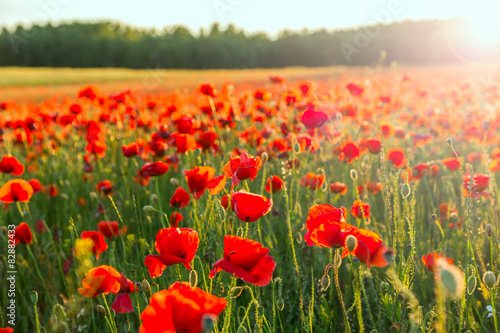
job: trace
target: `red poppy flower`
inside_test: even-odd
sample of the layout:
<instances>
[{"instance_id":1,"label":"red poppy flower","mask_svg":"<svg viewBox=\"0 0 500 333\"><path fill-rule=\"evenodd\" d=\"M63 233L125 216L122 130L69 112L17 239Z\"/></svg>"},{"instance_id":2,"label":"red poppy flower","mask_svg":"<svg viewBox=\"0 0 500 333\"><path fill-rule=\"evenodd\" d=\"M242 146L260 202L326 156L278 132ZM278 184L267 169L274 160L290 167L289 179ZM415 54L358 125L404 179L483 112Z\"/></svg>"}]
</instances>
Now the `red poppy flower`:
<instances>
[{"instance_id":1,"label":"red poppy flower","mask_svg":"<svg viewBox=\"0 0 500 333\"><path fill-rule=\"evenodd\" d=\"M82 295L86 297L95 297L101 294L106 294L110 293L117 294L120 290L121 286L119 281L121 274L112 267L105 265L104 265L90 269L86 274L86 278L83 279L82 282L83 287L78 289L78 292Z\"/></svg>"},{"instance_id":2,"label":"red poppy flower","mask_svg":"<svg viewBox=\"0 0 500 333\"><path fill-rule=\"evenodd\" d=\"M227 211L229 208L229 210L233 208L229 206L229 200L227 195L224 195L221 200L221 204L223 208Z\"/></svg>"},{"instance_id":3,"label":"red poppy flower","mask_svg":"<svg viewBox=\"0 0 500 333\"><path fill-rule=\"evenodd\" d=\"M348 191L348 187L343 183L339 182L334 183L330 184L330 188L331 192L335 194L339 194L343 195Z\"/></svg>"},{"instance_id":4,"label":"red poppy flower","mask_svg":"<svg viewBox=\"0 0 500 333\"><path fill-rule=\"evenodd\" d=\"M56 185L52 184L49 184L45 189L45 193L51 197L56 197L58 195L59 191Z\"/></svg>"},{"instance_id":5,"label":"red poppy flower","mask_svg":"<svg viewBox=\"0 0 500 333\"><path fill-rule=\"evenodd\" d=\"M345 222L347 212L346 208L342 207L338 209L330 205L324 204L318 204L320 205L315 205L310 208L306 223L307 231L304 238L308 246L316 245L320 247L329 247L336 248L343 247L347 236L353 231L355 227Z\"/></svg>"},{"instance_id":6,"label":"red poppy flower","mask_svg":"<svg viewBox=\"0 0 500 333\"><path fill-rule=\"evenodd\" d=\"M387 150L387 158L393 163L396 168L402 168L406 167L407 163L407 160L403 149L402 148L394 147L396 148L391 148Z\"/></svg>"},{"instance_id":7,"label":"red poppy flower","mask_svg":"<svg viewBox=\"0 0 500 333\"><path fill-rule=\"evenodd\" d=\"M232 207L235 212L237 216L241 221L248 222L253 222L270 212L273 205L273 201L263 196L247 192L243 190L240 190L232 195L231 198Z\"/></svg>"},{"instance_id":8,"label":"red poppy flower","mask_svg":"<svg viewBox=\"0 0 500 333\"><path fill-rule=\"evenodd\" d=\"M328 120L328 115L325 113L320 111L316 111L312 109L307 109L307 110L300 112L298 116L299 119L309 131L315 128L320 127Z\"/></svg>"},{"instance_id":9,"label":"red poppy flower","mask_svg":"<svg viewBox=\"0 0 500 333\"><path fill-rule=\"evenodd\" d=\"M184 220L184 219L182 214L178 212L175 212L171 214L170 219L170 224L172 227L177 228L179 223Z\"/></svg>"},{"instance_id":10,"label":"red poppy flower","mask_svg":"<svg viewBox=\"0 0 500 333\"><path fill-rule=\"evenodd\" d=\"M96 189L99 194L110 195L112 195L114 190L115 185L110 181L108 180L104 180L99 182L98 182L96 186Z\"/></svg>"},{"instance_id":11,"label":"red poppy flower","mask_svg":"<svg viewBox=\"0 0 500 333\"><path fill-rule=\"evenodd\" d=\"M100 97L100 93L97 87L93 85L86 85L79 90L77 97L80 98L86 98L93 101L94 100L99 97Z\"/></svg>"},{"instance_id":12,"label":"red poppy flower","mask_svg":"<svg viewBox=\"0 0 500 333\"><path fill-rule=\"evenodd\" d=\"M128 158L135 156L139 154L139 148L136 142L133 142L127 145L124 145L121 147L123 152L124 156Z\"/></svg>"},{"instance_id":13,"label":"red poppy flower","mask_svg":"<svg viewBox=\"0 0 500 333\"><path fill-rule=\"evenodd\" d=\"M227 305L227 301L223 298L219 298L196 287L191 287L189 283L183 282L181 283L177 282L166 289L153 294L149 304L141 314L141 319L142 323L139 332L142 333L154 333L158 332L167 333L183 332L188 333L195 333L204 331L202 325L204 318L211 317L215 320L220 313L224 310Z\"/></svg>"},{"instance_id":14,"label":"red poppy flower","mask_svg":"<svg viewBox=\"0 0 500 333\"><path fill-rule=\"evenodd\" d=\"M325 180L325 176L323 174L319 175L317 175L311 172L310 172L302 178L300 185L306 188L313 190L320 189L323 184Z\"/></svg>"},{"instance_id":15,"label":"red poppy flower","mask_svg":"<svg viewBox=\"0 0 500 333\"><path fill-rule=\"evenodd\" d=\"M265 188L265 190L269 193L271 193L271 185L272 187L272 192L274 193L278 191L282 190L283 186L283 181L280 177L275 175L268 178L267 181Z\"/></svg>"},{"instance_id":16,"label":"red poppy flower","mask_svg":"<svg viewBox=\"0 0 500 333\"><path fill-rule=\"evenodd\" d=\"M215 97L217 93L217 92L213 83L207 82L209 83L204 83L199 85L199 91L203 94L208 96Z\"/></svg>"},{"instance_id":17,"label":"red poppy flower","mask_svg":"<svg viewBox=\"0 0 500 333\"><path fill-rule=\"evenodd\" d=\"M374 194L376 194L383 189L383 185L382 184L377 182L373 182L369 181L366 185L367 190L371 193Z\"/></svg>"},{"instance_id":18,"label":"red poppy flower","mask_svg":"<svg viewBox=\"0 0 500 333\"><path fill-rule=\"evenodd\" d=\"M143 177L150 176L159 176L165 174L169 169L169 165L166 163L162 161L158 161L156 162L149 162L144 165L138 172L139 175Z\"/></svg>"},{"instance_id":19,"label":"red poppy flower","mask_svg":"<svg viewBox=\"0 0 500 333\"><path fill-rule=\"evenodd\" d=\"M193 169L185 171L185 177L187 181L190 193L194 194L194 199L199 199L206 189L208 189L212 195L218 194L224 186L227 178L223 175L214 178L215 173L215 169L211 167L205 166L201 167L196 167Z\"/></svg>"},{"instance_id":20,"label":"red poppy flower","mask_svg":"<svg viewBox=\"0 0 500 333\"><path fill-rule=\"evenodd\" d=\"M242 153L240 156L236 156L231 158L229 162L223 167L223 172L227 177L232 179L232 184L235 185L239 184L239 181L249 179L254 180L259 170L262 165L262 160L258 157L254 157L246 153Z\"/></svg>"},{"instance_id":21,"label":"red poppy flower","mask_svg":"<svg viewBox=\"0 0 500 333\"><path fill-rule=\"evenodd\" d=\"M43 220L38 220L36 226L36 231L40 234L45 233L43 232L47 231L47 227Z\"/></svg>"},{"instance_id":22,"label":"red poppy flower","mask_svg":"<svg viewBox=\"0 0 500 333\"><path fill-rule=\"evenodd\" d=\"M130 280L126 278L123 272L118 280L120 284L120 289L111 307L111 309L115 311L115 313L129 313L134 311L133 308L131 299L129 294L134 292L138 290L134 283Z\"/></svg>"},{"instance_id":23,"label":"red poppy flower","mask_svg":"<svg viewBox=\"0 0 500 333\"><path fill-rule=\"evenodd\" d=\"M351 253L347 247L345 247L342 253L342 257L345 257L351 254L357 257L361 262L366 264L369 269L370 266L383 267L388 266L392 260L393 251L385 246L382 241L376 233L365 229L354 229L351 233L357 240L357 245Z\"/></svg>"},{"instance_id":24,"label":"red poppy flower","mask_svg":"<svg viewBox=\"0 0 500 333\"><path fill-rule=\"evenodd\" d=\"M148 255L145 259L145 264L148 268L151 277L157 277L162 275L165 267L181 263L189 270L191 269L190 264L194 257L200 241L197 232L188 228L182 228L182 229L170 227L171 228L160 229L156 237L155 248L160 255Z\"/></svg>"},{"instance_id":25,"label":"red poppy flower","mask_svg":"<svg viewBox=\"0 0 500 333\"><path fill-rule=\"evenodd\" d=\"M44 190L44 187L42 186L40 181L36 179L30 179L28 182L31 186L33 189L33 194L34 194L43 190Z\"/></svg>"},{"instance_id":26,"label":"red poppy flower","mask_svg":"<svg viewBox=\"0 0 500 333\"><path fill-rule=\"evenodd\" d=\"M18 176L22 175L25 169L24 165L19 162L15 157L9 155L5 155L0 162L0 172L10 174L17 176Z\"/></svg>"},{"instance_id":27,"label":"red poppy flower","mask_svg":"<svg viewBox=\"0 0 500 333\"><path fill-rule=\"evenodd\" d=\"M120 234L124 235L126 231L126 227L120 229L117 221L100 221L97 225L97 229L98 233L105 237L105 238L110 240L114 237L118 237Z\"/></svg>"},{"instance_id":28,"label":"red poppy flower","mask_svg":"<svg viewBox=\"0 0 500 333\"><path fill-rule=\"evenodd\" d=\"M455 171L461 168L461 162L459 159L455 158L446 158L442 160L442 163L451 171Z\"/></svg>"},{"instance_id":29,"label":"red poppy flower","mask_svg":"<svg viewBox=\"0 0 500 333\"><path fill-rule=\"evenodd\" d=\"M361 157L361 153L360 148L357 144L351 141L346 141L348 142L343 143L340 149L339 159L340 161L344 161L348 163L353 163L354 159L358 159Z\"/></svg>"},{"instance_id":30,"label":"red poppy flower","mask_svg":"<svg viewBox=\"0 0 500 333\"><path fill-rule=\"evenodd\" d=\"M470 184L471 176L469 175L464 176L463 182L464 190L464 194L465 196L469 196L469 190L471 190L473 196L478 196L476 195L480 194L488 188L490 177L482 174L472 175L472 189L471 186L471 182Z\"/></svg>"},{"instance_id":31,"label":"red poppy flower","mask_svg":"<svg viewBox=\"0 0 500 333\"><path fill-rule=\"evenodd\" d=\"M382 148L382 144L380 139L368 138L370 139L365 140L365 145L371 154L379 154Z\"/></svg>"},{"instance_id":32,"label":"red poppy flower","mask_svg":"<svg viewBox=\"0 0 500 333\"><path fill-rule=\"evenodd\" d=\"M0 333L12 333L15 331L12 328L8 327L4 328L0 328Z\"/></svg>"},{"instance_id":33,"label":"red poppy flower","mask_svg":"<svg viewBox=\"0 0 500 333\"><path fill-rule=\"evenodd\" d=\"M423 255L421 259L423 263L431 272L435 272L436 265L436 261L439 257L445 260L450 264L453 264L453 259L448 258L442 254L442 251L439 255L436 251L432 253L427 254L429 255Z\"/></svg>"},{"instance_id":34,"label":"red poppy flower","mask_svg":"<svg viewBox=\"0 0 500 333\"><path fill-rule=\"evenodd\" d=\"M234 275L246 282L259 286L265 286L270 283L276 264L271 256L268 255L269 249L265 248L259 243L255 241L242 238L237 236L228 235L224 237L224 257L218 260L214 265L210 273L209 278L213 278L217 272L223 270Z\"/></svg>"},{"instance_id":35,"label":"red poppy flower","mask_svg":"<svg viewBox=\"0 0 500 333\"><path fill-rule=\"evenodd\" d=\"M435 164L434 164L430 166L431 174L432 177L437 177L437 176L439 172L439 166Z\"/></svg>"},{"instance_id":36,"label":"red poppy flower","mask_svg":"<svg viewBox=\"0 0 500 333\"><path fill-rule=\"evenodd\" d=\"M24 222L22 222L13 230L15 230L15 234L14 238L15 244L16 246L18 243L27 244L31 244L32 242L32 233L30 228L29 225Z\"/></svg>"},{"instance_id":37,"label":"red poppy flower","mask_svg":"<svg viewBox=\"0 0 500 333\"><path fill-rule=\"evenodd\" d=\"M21 179L15 179L9 181L3 185L0 189L0 201L6 204L16 202L14 201L25 202L29 202L29 201L33 194L33 189L30 184L26 181Z\"/></svg>"},{"instance_id":38,"label":"red poppy flower","mask_svg":"<svg viewBox=\"0 0 500 333\"><path fill-rule=\"evenodd\" d=\"M413 170L413 176L415 180L420 180L422 179L424 175L424 171L428 172L429 168L429 165L425 163L415 166L412 170Z\"/></svg>"},{"instance_id":39,"label":"red poppy flower","mask_svg":"<svg viewBox=\"0 0 500 333\"><path fill-rule=\"evenodd\" d=\"M180 209L185 207L189 204L190 200L190 196L188 192L182 188L181 187L177 187L176 191L175 191L170 200L170 207L175 207Z\"/></svg>"},{"instance_id":40,"label":"red poppy flower","mask_svg":"<svg viewBox=\"0 0 500 333\"><path fill-rule=\"evenodd\" d=\"M351 209L350 213L357 218L363 218L363 214L365 218L369 218L370 216L370 208L369 204L362 202L364 201L359 200L355 200Z\"/></svg>"},{"instance_id":41,"label":"red poppy flower","mask_svg":"<svg viewBox=\"0 0 500 333\"><path fill-rule=\"evenodd\" d=\"M346 87L353 96L360 96L363 92L364 89L358 85L354 83L349 83Z\"/></svg>"},{"instance_id":42,"label":"red poppy flower","mask_svg":"<svg viewBox=\"0 0 500 333\"><path fill-rule=\"evenodd\" d=\"M177 148L176 152L179 154L183 154L189 151L192 151L196 149L201 147L196 141L194 136L190 134L184 133L179 133L177 132L172 134L172 138L174 139L174 144Z\"/></svg>"},{"instance_id":43,"label":"red poppy flower","mask_svg":"<svg viewBox=\"0 0 500 333\"><path fill-rule=\"evenodd\" d=\"M99 257L100 253L101 253L107 250L108 246L103 236L99 233L95 231L83 231L81 235L80 239L88 238L92 239L94 241L93 252L95 255L97 260Z\"/></svg>"}]
</instances>

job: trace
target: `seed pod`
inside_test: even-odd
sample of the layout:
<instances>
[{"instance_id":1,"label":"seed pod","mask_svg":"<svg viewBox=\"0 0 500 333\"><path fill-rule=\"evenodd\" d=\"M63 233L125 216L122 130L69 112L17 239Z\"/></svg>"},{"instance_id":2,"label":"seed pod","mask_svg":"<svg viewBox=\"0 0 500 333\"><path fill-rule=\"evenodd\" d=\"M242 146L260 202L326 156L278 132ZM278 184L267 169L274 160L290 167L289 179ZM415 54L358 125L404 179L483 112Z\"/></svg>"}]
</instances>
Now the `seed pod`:
<instances>
[{"instance_id":1,"label":"seed pod","mask_svg":"<svg viewBox=\"0 0 500 333\"><path fill-rule=\"evenodd\" d=\"M97 306L97 311L100 316L105 317L106 317L106 311L104 307L105 306L103 306L99 304Z\"/></svg>"},{"instance_id":2,"label":"seed pod","mask_svg":"<svg viewBox=\"0 0 500 333\"><path fill-rule=\"evenodd\" d=\"M487 271L483 276L483 281L486 286L490 289L494 287L496 283L496 277L494 273L490 271Z\"/></svg>"},{"instance_id":3,"label":"seed pod","mask_svg":"<svg viewBox=\"0 0 500 333\"><path fill-rule=\"evenodd\" d=\"M346 239L346 243L347 247L350 252L354 251L357 245L357 238L352 235L348 235Z\"/></svg>"},{"instance_id":4,"label":"seed pod","mask_svg":"<svg viewBox=\"0 0 500 333\"><path fill-rule=\"evenodd\" d=\"M152 294L151 287L148 281L144 279L141 284L141 288L145 296L149 299L151 298Z\"/></svg>"},{"instance_id":5,"label":"seed pod","mask_svg":"<svg viewBox=\"0 0 500 333\"><path fill-rule=\"evenodd\" d=\"M35 291L31 291L30 296L32 302L36 305L38 302L38 293Z\"/></svg>"},{"instance_id":6,"label":"seed pod","mask_svg":"<svg viewBox=\"0 0 500 333\"><path fill-rule=\"evenodd\" d=\"M198 279L198 275L196 271L195 270L191 270L189 276L189 282L191 286L193 288L197 286Z\"/></svg>"}]
</instances>

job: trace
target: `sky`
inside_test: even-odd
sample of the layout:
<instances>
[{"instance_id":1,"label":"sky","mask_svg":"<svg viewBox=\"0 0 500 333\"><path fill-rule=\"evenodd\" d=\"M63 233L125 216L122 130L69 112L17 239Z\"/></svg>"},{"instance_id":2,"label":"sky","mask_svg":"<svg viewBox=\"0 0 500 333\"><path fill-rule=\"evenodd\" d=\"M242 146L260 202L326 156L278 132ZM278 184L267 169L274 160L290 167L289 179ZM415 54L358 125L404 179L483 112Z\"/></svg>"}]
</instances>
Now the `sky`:
<instances>
[{"instance_id":1,"label":"sky","mask_svg":"<svg viewBox=\"0 0 500 333\"><path fill-rule=\"evenodd\" d=\"M248 32L264 31L272 36L284 29L300 30L304 28L313 29L323 28L332 29L344 28L389 21L432 19L437 18L468 17L478 23L480 29L486 31L493 21L498 27L499 9L500 0L342 0L216 0L144 0L138 1L92 0L0 0L0 26L14 27L18 24L30 25L36 23L55 22L77 20L93 20L108 19L122 22L138 27L155 27L160 29L166 26L177 25L186 25L194 34L216 22L226 25L232 23Z\"/></svg>"}]
</instances>

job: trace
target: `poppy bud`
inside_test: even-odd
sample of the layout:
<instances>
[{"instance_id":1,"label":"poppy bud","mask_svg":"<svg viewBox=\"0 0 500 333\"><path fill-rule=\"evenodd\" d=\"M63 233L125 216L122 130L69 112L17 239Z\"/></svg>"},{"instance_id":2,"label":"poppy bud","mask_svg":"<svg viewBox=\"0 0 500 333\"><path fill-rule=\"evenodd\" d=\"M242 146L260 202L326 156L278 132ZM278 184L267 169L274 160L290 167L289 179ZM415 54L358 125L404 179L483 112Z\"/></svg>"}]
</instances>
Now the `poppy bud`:
<instances>
[{"instance_id":1,"label":"poppy bud","mask_svg":"<svg viewBox=\"0 0 500 333\"><path fill-rule=\"evenodd\" d=\"M358 176L358 174L356 170L355 169L351 169L350 172L350 176L353 181L356 181Z\"/></svg>"},{"instance_id":2,"label":"poppy bud","mask_svg":"<svg viewBox=\"0 0 500 333\"><path fill-rule=\"evenodd\" d=\"M217 316L213 314L209 313L205 313L207 314L203 314L202 319L202 326L201 324L204 333L207 332L211 332L214 330L215 324L217 321Z\"/></svg>"},{"instance_id":3,"label":"poppy bud","mask_svg":"<svg viewBox=\"0 0 500 333\"><path fill-rule=\"evenodd\" d=\"M151 196L151 200L153 203L157 203L158 202L158 198L157 194L152 194Z\"/></svg>"},{"instance_id":4,"label":"poppy bud","mask_svg":"<svg viewBox=\"0 0 500 333\"><path fill-rule=\"evenodd\" d=\"M496 283L496 277L494 273L490 271L487 271L483 276L483 281L486 286L490 289L494 287Z\"/></svg>"},{"instance_id":5,"label":"poppy bud","mask_svg":"<svg viewBox=\"0 0 500 333\"><path fill-rule=\"evenodd\" d=\"M401 194L404 199L405 199L410 195L411 191L411 189L409 185L407 184L403 184L401 191Z\"/></svg>"},{"instance_id":6,"label":"poppy bud","mask_svg":"<svg viewBox=\"0 0 500 333\"><path fill-rule=\"evenodd\" d=\"M482 127L484 131L488 131L489 127L490 127L491 123L490 121L486 121L482 123Z\"/></svg>"},{"instance_id":7,"label":"poppy bud","mask_svg":"<svg viewBox=\"0 0 500 333\"><path fill-rule=\"evenodd\" d=\"M114 319L115 319L116 315L116 313L114 309L110 309L111 318Z\"/></svg>"},{"instance_id":8,"label":"poppy bud","mask_svg":"<svg viewBox=\"0 0 500 333\"><path fill-rule=\"evenodd\" d=\"M38 293L35 291L31 291L30 296L31 299L34 305L35 303L35 306L38 302Z\"/></svg>"},{"instance_id":9,"label":"poppy bud","mask_svg":"<svg viewBox=\"0 0 500 333\"><path fill-rule=\"evenodd\" d=\"M437 215L436 214L432 214L431 217L431 218L434 223L437 219Z\"/></svg>"},{"instance_id":10,"label":"poppy bud","mask_svg":"<svg viewBox=\"0 0 500 333\"><path fill-rule=\"evenodd\" d=\"M232 298L236 298L239 297L244 289L243 287L238 286L231 289L231 296Z\"/></svg>"},{"instance_id":11,"label":"poppy bud","mask_svg":"<svg viewBox=\"0 0 500 333\"><path fill-rule=\"evenodd\" d=\"M204 261L207 263L211 262L210 261L210 254L205 254L203 257Z\"/></svg>"},{"instance_id":12,"label":"poppy bud","mask_svg":"<svg viewBox=\"0 0 500 333\"><path fill-rule=\"evenodd\" d=\"M106 317L106 312L105 308L102 305L98 304L97 307L97 311L100 316L105 317Z\"/></svg>"},{"instance_id":13,"label":"poppy bud","mask_svg":"<svg viewBox=\"0 0 500 333\"><path fill-rule=\"evenodd\" d=\"M439 268L437 278L442 284L447 294L453 298L458 299L462 296L464 284L462 272L455 266L448 263L444 258L440 258L435 262Z\"/></svg>"},{"instance_id":14,"label":"poppy bud","mask_svg":"<svg viewBox=\"0 0 500 333\"><path fill-rule=\"evenodd\" d=\"M383 289L387 289L389 288L389 284L386 282L381 282L380 284L380 288Z\"/></svg>"},{"instance_id":15,"label":"poppy bud","mask_svg":"<svg viewBox=\"0 0 500 333\"><path fill-rule=\"evenodd\" d=\"M346 239L346 243L347 247L350 252L354 251L357 245L357 238L352 235L348 235Z\"/></svg>"},{"instance_id":16,"label":"poppy bud","mask_svg":"<svg viewBox=\"0 0 500 333\"><path fill-rule=\"evenodd\" d=\"M493 233L493 228L491 224L487 224L485 228L485 231L488 237L492 237Z\"/></svg>"},{"instance_id":17,"label":"poppy bud","mask_svg":"<svg viewBox=\"0 0 500 333\"><path fill-rule=\"evenodd\" d=\"M175 187L179 187L180 185L180 184L178 180L179 179L173 178L171 178L170 181L171 185Z\"/></svg>"},{"instance_id":18,"label":"poppy bud","mask_svg":"<svg viewBox=\"0 0 500 333\"><path fill-rule=\"evenodd\" d=\"M260 157L261 157L261 158L263 162L267 162L269 160L269 156L267 152L263 152Z\"/></svg>"},{"instance_id":19,"label":"poppy bud","mask_svg":"<svg viewBox=\"0 0 500 333\"><path fill-rule=\"evenodd\" d=\"M124 331L125 333L129 333L130 331L131 326L129 321L125 321L123 327L124 327Z\"/></svg>"},{"instance_id":20,"label":"poppy bud","mask_svg":"<svg viewBox=\"0 0 500 333\"><path fill-rule=\"evenodd\" d=\"M246 328L242 326L240 327L239 328L236 333L246 333L248 332Z\"/></svg>"},{"instance_id":21,"label":"poppy bud","mask_svg":"<svg viewBox=\"0 0 500 333\"><path fill-rule=\"evenodd\" d=\"M294 147L294 151L295 153L299 153L300 151L300 147L299 143L295 143Z\"/></svg>"},{"instance_id":22,"label":"poppy bud","mask_svg":"<svg viewBox=\"0 0 500 333\"><path fill-rule=\"evenodd\" d=\"M143 211L147 213L153 213L157 210L155 208L149 205L147 205L143 207Z\"/></svg>"},{"instance_id":23,"label":"poppy bud","mask_svg":"<svg viewBox=\"0 0 500 333\"><path fill-rule=\"evenodd\" d=\"M277 300L277 303L276 303L279 310L282 311L284 308L284 301L280 296Z\"/></svg>"},{"instance_id":24,"label":"poppy bud","mask_svg":"<svg viewBox=\"0 0 500 333\"><path fill-rule=\"evenodd\" d=\"M96 192L92 191L91 193L90 191L90 197L93 199L97 199L98 197Z\"/></svg>"},{"instance_id":25,"label":"poppy bud","mask_svg":"<svg viewBox=\"0 0 500 333\"><path fill-rule=\"evenodd\" d=\"M198 279L198 275L196 271L195 270L191 270L189 276L189 282L191 286L193 288L197 286Z\"/></svg>"},{"instance_id":26,"label":"poppy bud","mask_svg":"<svg viewBox=\"0 0 500 333\"><path fill-rule=\"evenodd\" d=\"M470 276L467 283L467 292L470 296L474 291L475 289L477 284L477 280L475 276Z\"/></svg>"},{"instance_id":27,"label":"poppy bud","mask_svg":"<svg viewBox=\"0 0 500 333\"><path fill-rule=\"evenodd\" d=\"M452 139L451 138L447 138L446 141L449 146L452 146Z\"/></svg>"},{"instance_id":28,"label":"poppy bud","mask_svg":"<svg viewBox=\"0 0 500 333\"><path fill-rule=\"evenodd\" d=\"M147 280L143 280L141 284L141 288L144 294L147 298L148 299L150 299L152 295L151 287L148 281Z\"/></svg>"}]
</instances>

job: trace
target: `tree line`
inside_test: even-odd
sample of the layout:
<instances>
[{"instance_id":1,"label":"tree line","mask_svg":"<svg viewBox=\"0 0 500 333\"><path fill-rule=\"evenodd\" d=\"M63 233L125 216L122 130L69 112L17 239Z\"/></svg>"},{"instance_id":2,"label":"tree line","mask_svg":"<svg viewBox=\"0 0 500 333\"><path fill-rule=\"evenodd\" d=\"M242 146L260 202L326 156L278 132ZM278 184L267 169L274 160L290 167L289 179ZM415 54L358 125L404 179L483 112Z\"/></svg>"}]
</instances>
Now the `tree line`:
<instances>
[{"instance_id":1,"label":"tree line","mask_svg":"<svg viewBox=\"0 0 500 333\"><path fill-rule=\"evenodd\" d=\"M446 64L467 60L482 61L494 61L498 59L498 46L493 43L477 43L467 30L467 22L462 19L405 21L388 24L380 23L362 27L334 30L295 31L285 30L274 37L264 33L248 33L232 25L224 27L216 23L196 34L183 26L173 26L162 29L141 29L115 22L106 21L94 22L49 23L27 27L19 26L13 29L2 28L0 35L0 66L96 67L153 68L176 68L193 69L216 68L273 68L291 66L371 65L396 63L413 65Z\"/></svg>"}]
</instances>

